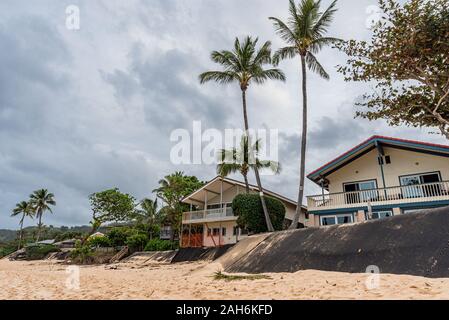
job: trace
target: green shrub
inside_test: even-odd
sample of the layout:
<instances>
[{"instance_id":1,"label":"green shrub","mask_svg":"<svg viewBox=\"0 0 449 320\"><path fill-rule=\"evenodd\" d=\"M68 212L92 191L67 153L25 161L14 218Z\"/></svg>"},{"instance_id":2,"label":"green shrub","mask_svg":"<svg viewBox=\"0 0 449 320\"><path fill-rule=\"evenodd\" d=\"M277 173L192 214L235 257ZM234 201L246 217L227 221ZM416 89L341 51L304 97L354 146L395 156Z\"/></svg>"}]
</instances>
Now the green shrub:
<instances>
[{"instance_id":1,"label":"green shrub","mask_svg":"<svg viewBox=\"0 0 449 320\"><path fill-rule=\"evenodd\" d=\"M50 253L55 252L59 252L60 250L59 248L53 245L47 244L40 244L36 245L32 245L25 248L25 252L26 260L39 260L43 259Z\"/></svg>"},{"instance_id":2,"label":"green shrub","mask_svg":"<svg viewBox=\"0 0 449 320\"><path fill-rule=\"evenodd\" d=\"M124 246L128 237L132 235L135 231L129 228L125 227L118 227L111 229L107 235L110 241L110 245L114 247Z\"/></svg>"},{"instance_id":3,"label":"green shrub","mask_svg":"<svg viewBox=\"0 0 449 320\"><path fill-rule=\"evenodd\" d=\"M70 254L70 258L71 258L73 262L78 263L85 264L91 262L93 258L94 252L91 246L87 244L82 245L80 242L77 242L76 247Z\"/></svg>"},{"instance_id":4,"label":"green shrub","mask_svg":"<svg viewBox=\"0 0 449 320\"><path fill-rule=\"evenodd\" d=\"M268 231L259 194L240 194L235 197L232 204L234 214L238 216L237 224L240 228L244 228L253 233L262 233ZM266 204L274 229L278 231L283 229L283 224L285 217L285 207L281 201L270 197L265 197Z\"/></svg>"},{"instance_id":5,"label":"green shrub","mask_svg":"<svg viewBox=\"0 0 449 320\"><path fill-rule=\"evenodd\" d=\"M86 244L87 244L93 247L111 247L111 243L110 239L106 236L96 236L88 239Z\"/></svg>"},{"instance_id":6,"label":"green shrub","mask_svg":"<svg viewBox=\"0 0 449 320\"><path fill-rule=\"evenodd\" d=\"M156 239L152 239L147 243L145 247L145 251L166 251L178 249L179 245L177 242L173 242L165 240Z\"/></svg>"},{"instance_id":7,"label":"green shrub","mask_svg":"<svg viewBox=\"0 0 449 320\"><path fill-rule=\"evenodd\" d=\"M1 247L0 248L0 259L16 251L18 246L18 245L14 243L13 245L5 245Z\"/></svg>"},{"instance_id":8,"label":"green shrub","mask_svg":"<svg viewBox=\"0 0 449 320\"><path fill-rule=\"evenodd\" d=\"M145 247L149 240L147 234L137 233L130 236L126 238L125 244L132 250L142 251Z\"/></svg>"}]
</instances>

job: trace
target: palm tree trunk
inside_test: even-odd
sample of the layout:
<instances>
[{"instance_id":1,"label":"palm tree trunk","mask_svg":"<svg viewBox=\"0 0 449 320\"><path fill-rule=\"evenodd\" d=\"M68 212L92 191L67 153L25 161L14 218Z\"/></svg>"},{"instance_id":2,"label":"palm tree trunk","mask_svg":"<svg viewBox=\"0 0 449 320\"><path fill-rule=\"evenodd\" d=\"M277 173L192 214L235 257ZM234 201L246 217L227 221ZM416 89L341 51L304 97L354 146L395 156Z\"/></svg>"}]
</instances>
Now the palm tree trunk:
<instances>
[{"instance_id":1,"label":"palm tree trunk","mask_svg":"<svg viewBox=\"0 0 449 320\"><path fill-rule=\"evenodd\" d=\"M297 206L294 218L290 227L290 229L296 229L299 221L304 193L305 167L305 161L307 142L307 86L306 69L306 65L305 56L301 54L302 78L302 84L303 104L302 127L301 145L300 174L299 192L298 193Z\"/></svg>"},{"instance_id":2,"label":"palm tree trunk","mask_svg":"<svg viewBox=\"0 0 449 320\"><path fill-rule=\"evenodd\" d=\"M244 122L245 134L248 134L249 126L248 118L247 113L246 93L246 89L242 89L242 94L243 110Z\"/></svg>"},{"instance_id":3,"label":"palm tree trunk","mask_svg":"<svg viewBox=\"0 0 449 320\"><path fill-rule=\"evenodd\" d=\"M254 166L254 170L257 184L262 205L264 216L266 221L267 229L269 232L273 232L274 230L271 220L269 216L265 201L264 195L260 178L257 166ZM248 134L249 127L247 114L246 93L246 89L242 89L242 93L243 111L244 115L245 133L248 137L248 143L249 147L251 145ZM247 183L247 179L245 182Z\"/></svg>"},{"instance_id":4,"label":"palm tree trunk","mask_svg":"<svg viewBox=\"0 0 449 320\"><path fill-rule=\"evenodd\" d=\"M21 221L20 224L20 232L19 239L18 250L22 249L21 248L22 241L23 237L23 221L25 217L25 215L24 213Z\"/></svg>"},{"instance_id":5,"label":"palm tree trunk","mask_svg":"<svg viewBox=\"0 0 449 320\"><path fill-rule=\"evenodd\" d=\"M41 230L42 222L41 224L42 217L42 213L39 213L41 214L37 214L39 215L38 230L36 240L36 242L39 242Z\"/></svg>"},{"instance_id":6,"label":"palm tree trunk","mask_svg":"<svg viewBox=\"0 0 449 320\"><path fill-rule=\"evenodd\" d=\"M248 181L247 174L243 174L245 184L246 194L249 194L250 192L249 185Z\"/></svg>"}]
</instances>

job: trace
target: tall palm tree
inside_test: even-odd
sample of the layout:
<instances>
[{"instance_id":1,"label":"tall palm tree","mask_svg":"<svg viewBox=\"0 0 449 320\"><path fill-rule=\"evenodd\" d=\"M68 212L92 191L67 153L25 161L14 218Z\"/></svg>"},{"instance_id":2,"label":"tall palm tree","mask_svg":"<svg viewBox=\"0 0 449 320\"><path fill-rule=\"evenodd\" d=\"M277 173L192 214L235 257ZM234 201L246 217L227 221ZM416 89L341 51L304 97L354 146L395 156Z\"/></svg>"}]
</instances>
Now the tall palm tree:
<instances>
[{"instance_id":1,"label":"tall palm tree","mask_svg":"<svg viewBox=\"0 0 449 320\"><path fill-rule=\"evenodd\" d=\"M30 196L30 202L34 209L38 220L38 231L36 239L36 242L39 242L42 225L42 216L48 209L52 214L52 210L50 206L56 205L56 201L55 201L53 193L49 193L47 189L42 189L34 191Z\"/></svg>"},{"instance_id":2,"label":"tall palm tree","mask_svg":"<svg viewBox=\"0 0 449 320\"><path fill-rule=\"evenodd\" d=\"M246 134L249 129L249 125L247 113L246 91L251 83L262 84L268 80L278 80L285 81L285 75L280 69L274 68L265 69L264 66L272 64L271 50L271 42L267 41L258 49L256 49L258 38L254 39L248 36L241 44L237 37L234 43L234 49L231 51L225 50L212 52L211 57L212 61L222 66L223 70L219 71L210 71L202 73L199 77L201 84L212 81L222 84L237 83L240 87L242 95L242 100L244 124ZM254 171L258 187L268 231L274 231L266 206L263 191L257 166Z\"/></svg>"},{"instance_id":3,"label":"tall palm tree","mask_svg":"<svg viewBox=\"0 0 449 320\"><path fill-rule=\"evenodd\" d=\"M300 178L297 207L290 229L296 229L298 224L304 192L305 168L305 159L307 144L307 74L306 67L323 78L327 80L329 76L315 56L322 48L342 40L335 38L325 36L336 11L336 0L323 12L320 11L321 0L302 0L297 7L294 0L289 0L289 20L286 22L274 17L268 18L273 21L276 33L289 45L278 50L273 56L273 60L276 65L283 59L292 58L299 56L301 62L303 107L300 170Z\"/></svg>"},{"instance_id":4,"label":"tall palm tree","mask_svg":"<svg viewBox=\"0 0 449 320\"><path fill-rule=\"evenodd\" d=\"M218 152L218 158L219 162L217 165L217 172L220 176L224 177L236 172L240 172L244 178L247 195L249 192L249 185L247 176L250 169L254 170L268 168L275 174L279 174L281 169L278 162L266 160L260 160L258 157L261 146L261 139L257 140L254 144L250 145L250 140L248 136L242 135L239 149L235 148L228 150L223 149Z\"/></svg>"},{"instance_id":5,"label":"tall palm tree","mask_svg":"<svg viewBox=\"0 0 449 320\"><path fill-rule=\"evenodd\" d=\"M141 210L137 210L136 217L137 221L146 225L148 225L150 240L153 236L153 228L157 223L161 222L161 211L158 211L158 204L157 200L154 200L146 198L141 201L140 206Z\"/></svg>"},{"instance_id":6,"label":"tall palm tree","mask_svg":"<svg viewBox=\"0 0 449 320\"><path fill-rule=\"evenodd\" d=\"M21 214L22 215L19 223L20 227L20 234L19 239L18 250L22 249L21 248L22 243L23 239L23 224L26 217L31 217L31 219L34 215L34 209L30 202L23 201L21 202L16 204L16 207L14 208L11 216L13 217L17 216Z\"/></svg>"}]
</instances>

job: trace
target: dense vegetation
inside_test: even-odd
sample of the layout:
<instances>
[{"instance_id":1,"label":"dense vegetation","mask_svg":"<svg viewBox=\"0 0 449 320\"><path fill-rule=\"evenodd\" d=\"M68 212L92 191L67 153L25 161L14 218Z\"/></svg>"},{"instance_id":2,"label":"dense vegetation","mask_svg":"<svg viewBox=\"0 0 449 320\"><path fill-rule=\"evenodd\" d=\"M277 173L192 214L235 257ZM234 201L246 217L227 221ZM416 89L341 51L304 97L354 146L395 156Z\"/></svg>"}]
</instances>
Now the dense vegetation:
<instances>
[{"instance_id":1,"label":"dense vegetation","mask_svg":"<svg viewBox=\"0 0 449 320\"><path fill-rule=\"evenodd\" d=\"M232 204L233 211L238 217L237 223L239 227L247 230L253 233L260 233L268 231L264 216L261 200L257 194L240 194L235 197ZM265 197L268 212L274 228L277 231L282 230L284 222L286 209L282 202L274 198L269 197Z\"/></svg>"}]
</instances>

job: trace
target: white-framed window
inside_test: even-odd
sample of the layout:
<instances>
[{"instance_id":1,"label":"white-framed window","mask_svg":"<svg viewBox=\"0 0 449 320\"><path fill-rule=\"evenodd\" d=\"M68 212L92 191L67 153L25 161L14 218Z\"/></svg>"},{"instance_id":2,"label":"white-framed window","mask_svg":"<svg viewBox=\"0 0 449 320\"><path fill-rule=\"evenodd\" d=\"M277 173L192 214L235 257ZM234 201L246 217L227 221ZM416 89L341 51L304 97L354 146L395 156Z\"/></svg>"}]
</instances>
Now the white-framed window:
<instances>
[{"instance_id":1,"label":"white-framed window","mask_svg":"<svg viewBox=\"0 0 449 320\"><path fill-rule=\"evenodd\" d=\"M327 226L341 224L346 224L353 223L354 219L353 214L339 214L335 215L331 215L321 216L320 218L320 222L321 226Z\"/></svg>"},{"instance_id":2,"label":"white-framed window","mask_svg":"<svg viewBox=\"0 0 449 320\"><path fill-rule=\"evenodd\" d=\"M370 218L366 212L367 220L373 220L382 219L386 218L391 217L393 216L393 212L390 210L376 210L372 212L372 216Z\"/></svg>"},{"instance_id":3,"label":"white-framed window","mask_svg":"<svg viewBox=\"0 0 449 320\"><path fill-rule=\"evenodd\" d=\"M377 190L377 180L366 180L368 181L352 182L343 184L344 190L347 194L346 195L346 200L348 204L357 203L369 201L376 199L378 197Z\"/></svg>"},{"instance_id":4,"label":"white-framed window","mask_svg":"<svg viewBox=\"0 0 449 320\"><path fill-rule=\"evenodd\" d=\"M415 174L411 175L401 176L399 178L401 186L406 187L403 190L403 194L405 198L429 197L430 196L438 196L442 194L442 191L439 185L435 183L441 182L441 176L439 172L430 172L432 173ZM434 185L425 185L428 184L433 184Z\"/></svg>"}]
</instances>

